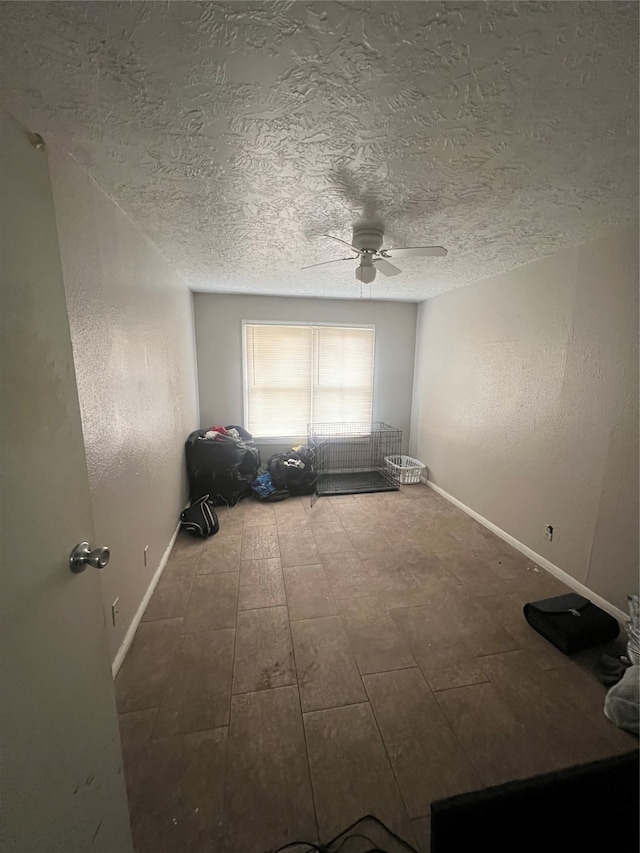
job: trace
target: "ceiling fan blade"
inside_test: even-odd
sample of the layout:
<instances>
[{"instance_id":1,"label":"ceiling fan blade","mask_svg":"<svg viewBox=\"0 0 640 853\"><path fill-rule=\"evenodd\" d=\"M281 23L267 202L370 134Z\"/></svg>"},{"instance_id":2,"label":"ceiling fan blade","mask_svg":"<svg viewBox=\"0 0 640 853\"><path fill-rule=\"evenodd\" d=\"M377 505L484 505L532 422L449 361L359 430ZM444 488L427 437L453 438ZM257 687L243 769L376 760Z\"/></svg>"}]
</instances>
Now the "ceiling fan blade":
<instances>
[{"instance_id":1,"label":"ceiling fan blade","mask_svg":"<svg viewBox=\"0 0 640 853\"><path fill-rule=\"evenodd\" d=\"M373 262L376 268L382 273L387 276L391 276L399 274L403 271L394 265L384 258L375 258Z\"/></svg>"},{"instance_id":2,"label":"ceiling fan blade","mask_svg":"<svg viewBox=\"0 0 640 853\"><path fill-rule=\"evenodd\" d=\"M327 234L322 236L324 236L328 238L341 243L346 246L359 255L363 254L362 251L346 241L343 240L332 235Z\"/></svg>"},{"instance_id":3,"label":"ceiling fan blade","mask_svg":"<svg viewBox=\"0 0 640 853\"><path fill-rule=\"evenodd\" d=\"M356 261L356 258L350 257L346 258L335 259L328 261L305 266L300 269L307 269L324 265L334 263L341 261L352 261L350 262Z\"/></svg>"},{"instance_id":4,"label":"ceiling fan blade","mask_svg":"<svg viewBox=\"0 0 640 853\"><path fill-rule=\"evenodd\" d=\"M441 257L447 255L447 250L439 246L431 246L429 247L409 247L389 248L381 250L384 254L388 253L393 257Z\"/></svg>"}]
</instances>

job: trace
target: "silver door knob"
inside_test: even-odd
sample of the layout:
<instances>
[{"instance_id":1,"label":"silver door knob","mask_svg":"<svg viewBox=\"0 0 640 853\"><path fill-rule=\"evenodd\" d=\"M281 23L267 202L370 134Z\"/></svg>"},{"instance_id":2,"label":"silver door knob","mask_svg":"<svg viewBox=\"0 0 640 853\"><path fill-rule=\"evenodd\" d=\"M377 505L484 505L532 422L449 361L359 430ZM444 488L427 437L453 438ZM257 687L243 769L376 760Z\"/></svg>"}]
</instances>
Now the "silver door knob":
<instances>
[{"instance_id":1,"label":"silver door knob","mask_svg":"<svg viewBox=\"0 0 640 853\"><path fill-rule=\"evenodd\" d=\"M88 542L82 542L75 546L70 556L70 567L72 572L77 573L83 572L87 565L93 566L98 569L102 569L108 564L110 556L110 551L108 547L102 547L91 550Z\"/></svg>"}]
</instances>

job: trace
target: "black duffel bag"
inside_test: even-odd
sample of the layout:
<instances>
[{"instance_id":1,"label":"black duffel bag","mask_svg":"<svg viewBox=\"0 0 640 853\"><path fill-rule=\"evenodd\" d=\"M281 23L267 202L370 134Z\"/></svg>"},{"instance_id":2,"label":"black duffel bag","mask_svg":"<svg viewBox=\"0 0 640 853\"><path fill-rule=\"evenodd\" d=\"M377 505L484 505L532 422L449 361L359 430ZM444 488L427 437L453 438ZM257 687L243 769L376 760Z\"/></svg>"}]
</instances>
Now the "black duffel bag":
<instances>
[{"instance_id":1,"label":"black duffel bag","mask_svg":"<svg viewBox=\"0 0 640 853\"><path fill-rule=\"evenodd\" d=\"M315 474L313 464L313 452L306 446L299 446L296 451L292 449L285 452L272 455L267 462L267 471L271 476L272 483L277 490L287 489L291 495L304 495L311 494L315 487Z\"/></svg>"},{"instance_id":2,"label":"black duffel bag","mask_svg":"<svg viewBox=\"0 0 640 853\"><path fill-rule=\"evenodd\" d=\"M585 598L575 593L571 593L525 604L523 611L526 620L536 631L561 651L568 655L579 650L604 643L617 637L620 631L617 620Z\"/></svg>"},{"instance_id":3,"label":"black duffel bag","mask_svg":"<svg viewBox=\"0 0 640 853\"><path fill-rule=\"evenodd\" d=\"M222 436L212 439L205 439L205 430L196 430L190 434L185 445L190 497L192 502L207 494L216 505L234 506L240 499L251 495L251 484L257 475L260 465L260 455L252 440L252 436L245 430L236 426L240 437Z\"/></svg>"},{"instance_id":4,"label":"black duffel bag","mask_svg":"<svg viewBox=\"0 0 640 853\"><path fill-rule=\"evenodd\" d=\"M181 513L181 528L193 536L206 538L217 533L219 529L219 523L217 515L212 502L209 498L209 495L206 495L196 501Z\"/></svg>"}]
</instances>

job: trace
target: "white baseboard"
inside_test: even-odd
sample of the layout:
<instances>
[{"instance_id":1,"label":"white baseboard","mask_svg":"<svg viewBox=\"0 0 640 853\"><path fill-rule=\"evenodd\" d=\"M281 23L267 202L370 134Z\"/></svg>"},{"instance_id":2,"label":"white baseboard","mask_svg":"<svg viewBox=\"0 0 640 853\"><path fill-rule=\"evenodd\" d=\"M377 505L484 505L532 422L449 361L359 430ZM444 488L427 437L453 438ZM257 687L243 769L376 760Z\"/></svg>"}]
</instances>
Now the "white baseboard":
<instances>
[{"instance_id":1,"label":"white baseboard","mask_svg":"<svg viewBox=\"0 0 640 853\"><path fill-rule=\"evenodd\" d=\"M112 677L115 679L133 640L136 631L141 621L146 608L167 563L180 528L179 522L170 541L156 570L148 588L132 621L125 635L112 664Z\"/></svg>"},{"instance_id":2,"label":"white baseboard","mask_svg":"<svg viewBox=\"0 0 640 853\"><path fill-rule=\"evenodd\" d=\"M463 511L527 557L581 595L588 599L622 623L628 622L629 616L581 583L544 557L540 555L488 520L429 480L424 480L425 484L437 493Z\"/></svg>"}]
</instances>

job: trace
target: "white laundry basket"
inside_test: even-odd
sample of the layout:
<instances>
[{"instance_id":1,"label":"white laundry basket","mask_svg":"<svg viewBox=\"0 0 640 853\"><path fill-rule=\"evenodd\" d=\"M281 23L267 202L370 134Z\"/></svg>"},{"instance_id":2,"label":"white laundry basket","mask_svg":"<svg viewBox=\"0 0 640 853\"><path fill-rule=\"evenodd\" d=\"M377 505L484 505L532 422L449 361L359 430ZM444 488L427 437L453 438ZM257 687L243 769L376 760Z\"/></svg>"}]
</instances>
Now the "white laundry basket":
<instances>
[{"instance_id":1,"label":"white laundry basket","mask_svg":"<svg viewBox=\"0 0 640 853\"><path fill-rule=\"evenodd\" d=\"M388 471L392 478L402 485L415 484L419 483L424 472L426 477L426 466L419 461L411 457L403 455L385 456L385 461Z\"/></svg>"}]
</instances>

